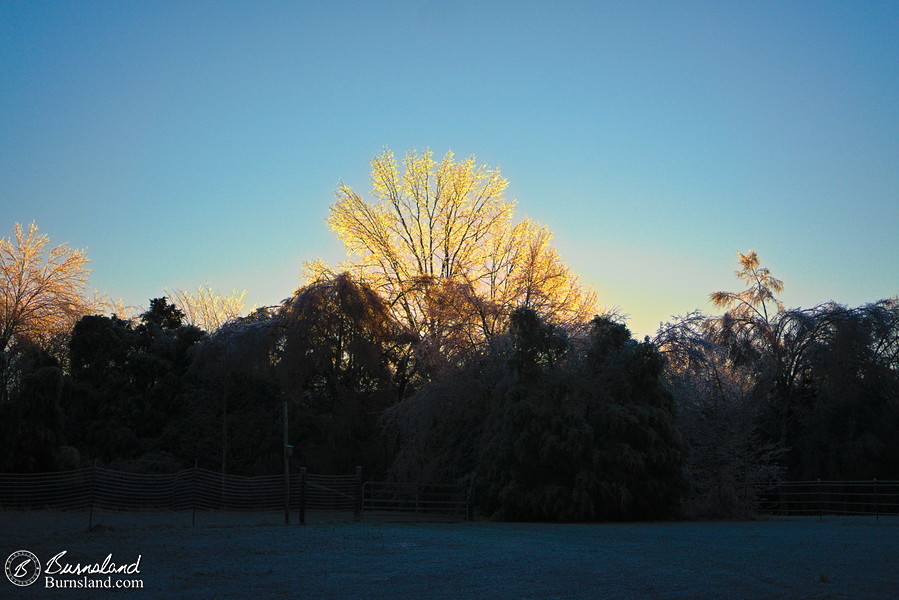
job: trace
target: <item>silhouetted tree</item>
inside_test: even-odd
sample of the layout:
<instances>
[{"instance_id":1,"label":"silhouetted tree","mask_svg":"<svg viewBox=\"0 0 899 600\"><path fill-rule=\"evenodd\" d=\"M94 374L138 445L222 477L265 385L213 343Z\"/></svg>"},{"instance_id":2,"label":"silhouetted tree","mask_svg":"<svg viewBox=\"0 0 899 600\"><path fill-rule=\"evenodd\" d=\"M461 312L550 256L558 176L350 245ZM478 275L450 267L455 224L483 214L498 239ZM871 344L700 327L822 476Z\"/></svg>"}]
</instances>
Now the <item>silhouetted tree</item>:
<instances>
[{"instance_id":1,"label":"silhouetted tree","mask_svg":"<svg viewBox=\"0 0 899 600\"><path fill-rule=\"evenodd\" d=\"M899 369L895 368L896 348L899 337L899 305L893 301L884 301L852 310L834 305L829 307L828 315L818 315L830 325L810 351L803 383L803 402L799 410L793 470L797 477L845 480L868 479L898 479L899 473Z\"/></svg>"},{"instance_id":2,"label":"silhouetted tree","mask_svg":"<svg viewBox=\"0 0 899 600\"><path fill-rule=\"evenodd\" d=\"M899 311L895 300L886 300L853 310L831 302L808 309L786 309L776 296L784 287L760 262L755 251L740 255L738 277L748 283L742 292L717 292L711 295L714 303L727 309L721 317L707 317L697 312L663 326L655 340L667 358L666 378L681 407L681 425L690 443L691 505L701 511L719 514L745 512L751 498L738 489L750 482L776 478L780 470L786 477L807 479L892 477L898 454L894 434L898 424Z\"/></svg>"},{"instance_id":3,"label":"silhouetted tree","mask_svg":"<svg viewBox=\"0 0 899 600\"><path fill-rule=\"evenodd\" d=\"M280 316L283 336L278 345L278 367L284 397L290 401L292 420L299 424L298 439L302 459L322 471L343 472L362 462L370 470L383 469L383 457L376 444L377 430L374 425L380 412L400 399L406 382L411 339L403 327L393 319L385 302L370 288L353 280L347 273L306 286L284 304Z\"/></svg>"},{"instance_id":4,"label":"silhouetted tree","mask_svg":"<svg viewBox=\"0 0 899 600\"><path fill-rule=\"evenodd\" d=\"M684 510L688 516L717 517L746 517L755 511L755 484L776 481L784 470L779 463L786 449L764 437L759 427L764 405L756 401L754 372L733 363L726 345L716 341L711 334L715 321L697 311L663 325L654 340L666 361L665 380L677 404L678 425L689 448L686 465L690 487L685 499Z\"/></svg>"},{"instance_id":5,"label":"silhouetted tree","mask_svg":"<svg viewBox=\"0 0 899 600\"><path fill-rule=\"evenodd\" d=\"M198 328L182 325L179 311L163 299L154 299L138 325L115 317L85 316L74 327L69 345L73 385L64 398L67 437L84 455L106 461L138 461L145 456L153 456L154 468L174 468L182 463L172 453L172 437L166 433L177 423L188 418L186 373L190 360L190 351L205 336Z\"/></svg>"},{"instance_id":6,"label":"silhouetted tree","mask_svg":"<svg viewBox=\"0 0 899 600\"><path fill-rule=\"evenodd\" d=\"M149 309L140 315L140 320L142 324L149 327L154 325L166 331L174 331L181 327L184 321L185 315L176 305L170 303L166 297L151 299Z\"/></svg>"},{"instance_id":7,"label":"silhouetted tree","mask_svg":"<svg viewBox=\"0 0 899 600\"><path fill-rule=\"evenodd\" d=\"M205 465L220 465L222 472L242 474L257 474L261 472L277 472L281 459L282 425L280 421L281 394L276 369L276 352L281 334L281 322L273 311L262 309L245 318L233 319L220 327L196 349L190 372L196 390L190 401L193 420L188 424L192 431L185 431L184 439L192 440L193 448L189 450Z\"/></svg>"},{"instance_id":8,"label":"silhouetted tree","mask_svg":"<svg viewBox=\"0 0 899 600\"><path fill-rule=\"evenodd\" d=\"M37 345L32 345L16 354L16 361L12 366L18 374L9 390L9 401L0 405L0 472L19 472L50 471L73 466L75 452L65 444L64 425L61 399L66 382L63 372L57 360Z\"/></svg>"},{"instance_id":9,"label":"silhouetted tree","mask_svg":"<svg viewBox=\"0 0 899 600\"><path fill-rule=\"evenodd\" d=\"M512 313L508 339L491 345L491 351L443 381L435 381L387 413L384 421L388 434L397 438L400 446L394 465L394 476L416 478L425 473L434 478L463 477L472 471L478 472L480 508L494 518L560 521L659 517L676 511L685 482L682 470L683 445L674 426L674 404L660 382L662 361L652 344L634 342L626 328L605 318L595 318L586 339L570 339L559 329L547 324L532 310L521 308Z\"/></svg>"}]
</instances>

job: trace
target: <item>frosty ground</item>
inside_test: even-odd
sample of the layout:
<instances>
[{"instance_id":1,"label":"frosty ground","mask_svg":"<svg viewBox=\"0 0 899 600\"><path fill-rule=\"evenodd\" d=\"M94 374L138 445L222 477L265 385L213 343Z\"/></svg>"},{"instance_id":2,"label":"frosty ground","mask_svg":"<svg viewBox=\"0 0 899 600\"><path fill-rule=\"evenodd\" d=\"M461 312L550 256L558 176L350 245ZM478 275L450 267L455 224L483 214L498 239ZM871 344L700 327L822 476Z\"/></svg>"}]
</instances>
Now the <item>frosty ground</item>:
<instances>
[{"instance_id":1,"label":"frosty ground","mask_svg":"<svg viewBox=\"0 0 899 600\"><path fill-rule=\"evenodd\" d=\"M45 589L42 577L32 586L19 588L0 577L0 598L167 598L440 599L447 598L507 599L800 598L866 599L899 598L899 518L849 517L776 518L746 522L684 522L635 524L399 523L380 521L318 521L305 526L283 524L283 514L198 513L193 526L191 513L94 513L92 531L87 531L88 513L0 512L0 560L23 548L34 553L43 561L65 549L69 562L100 563L111 552L116 563L132 563L139 553L142 590L96 590Z\"/></svg>"}]
</instances>

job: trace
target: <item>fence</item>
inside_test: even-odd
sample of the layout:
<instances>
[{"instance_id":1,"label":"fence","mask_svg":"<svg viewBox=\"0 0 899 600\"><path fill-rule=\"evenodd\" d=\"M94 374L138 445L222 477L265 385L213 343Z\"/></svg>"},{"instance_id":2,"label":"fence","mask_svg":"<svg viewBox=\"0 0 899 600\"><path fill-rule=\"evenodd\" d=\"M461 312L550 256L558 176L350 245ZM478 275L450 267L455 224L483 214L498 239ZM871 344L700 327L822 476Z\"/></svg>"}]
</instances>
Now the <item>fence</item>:
<instances>
[{"instance_id":1,"label":"fence","mask_svg":"<svg viewBox=\"0 0 899 600\"><path fill-rule=\"evenodd\" d=\"M356 520L361 519L361 507L359 490L362 486L361 475L361 467L356 467L356 475L344 476L333 476L308 474L305 467L300 469L299 486L297 493L299 500L299 520L301 524L305 524L308 511L345 512L352 512Z\"/></svg>"},{"instance_id":2,"label":"fence","mask_svg":"<svg viewBox=\"0 0 899 600\"><path fill-rule=\"evenodd\" d=\"M460 485L381 482L365 482L363 489L363 513L386 516L395 516L404 515L414 518L437 518L453 520L462 520L469 517L470 509L470 497L469 488Z\"/></svg>"},{"instance_id":3,"label":"fence","mask_svg":"<svg viewBox=\"0 0 899 600\"><path fill-rule=\"evenodd\" d=\"M780 515L878 515L899 514L899 481L804 481L782 482L757 487L758 512Z\"/></svg>"},{"instance_id":4,"label":"fence","mask_svg":"<svg viewBox=\"0 0 899 600\"><path fill-rule=\"evenodd\" d=\"M266 511L285 507L285 481L283 476L243 477L218 473L201 469L191 469L169 474L136 474L94 467L67 472L24 474L0 474L0 509L46 509L73 510L95 508L114 510L208 510L213 509ZM293 475L290 480L299 484L299 475Z\"/></svg>"},{"instance_id":5,"label":"fence","mask_svg":"<svg viewBox=\"0 0 899 600\"><path fill-rule=\"evenodd\" d=\"M454 517L468 512L465 502L457 499L465 488L436 484L413 484L417 491L411 495L398 484L371 482L363 484L361 468L357 467L354 475L334 476L307 473L305 467L285 479L284 475L248 477L224 474L197 468L170 474L137 474L94 467L72 471L25 474L0 474L0 510L89 510L138 511L250 511L254 512L285 511L285 522L289 522L289 512L297 511L300 523L304 523L308 512L347 513L361 520L364 511L396 514L406 512L435 516L446 513ZM409 499L418 497L418 505L413 505ZM367 503L363 498L365 490L369 490Z\"/></svg>"}]
</instances>

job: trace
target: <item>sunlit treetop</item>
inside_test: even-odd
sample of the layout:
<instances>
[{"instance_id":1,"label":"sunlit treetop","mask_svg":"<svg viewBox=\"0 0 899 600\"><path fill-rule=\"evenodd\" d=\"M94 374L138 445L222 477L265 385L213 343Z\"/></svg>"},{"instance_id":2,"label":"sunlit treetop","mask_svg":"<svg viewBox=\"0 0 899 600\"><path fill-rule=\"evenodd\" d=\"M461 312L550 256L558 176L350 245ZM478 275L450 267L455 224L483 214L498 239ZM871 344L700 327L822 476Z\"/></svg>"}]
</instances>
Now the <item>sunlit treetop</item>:
<instances>
[{"instance_id":1,"label":"sunlit treetop","mask_svg":"<svg viewBox=\"0 0 899 600\"><path fill-rule=\"evenodd\" d=\"M751 249L746 254L738 253L738 262L740 268L735 271L736 276L747 284L747 288L739 292L718 291L711 294L710 299L713 304L721 308L729 309L729 313L734 317L744 319L750 319L755 316L767 321L770 316L768 310L768 303L773 304L777 312L784 312L784 306L776 296L784 290L784 283L773 276L768 268L762 267L757 252Z\"/></svg>"},{"instance_id":2,"label":"sunlit treetop","mask_svg":"<svg viewBox=\"0 0 899 600\"><path fill-rule=\"evenodd\" d=\"M476 164L474 157L458 162L450 151L438 163L430 151L407 153L401 164L388 149L371 160L372 202L365 201L349 186L340 183L328 222L346 246L351 260L339 268L350 272L382 294L397 317L419 335L445 343L452 341L475 345L504 329L509 313L517 307L528 307L557 323L586 323L596 311L596 293L582 287L551 245L552 235L547 228L528 219L513 222L515 203L504 196L508 183L496 168ZM313 278L327 273L324 264L307 264Z\"/></svg>"},{"instance_id":3,"label":"sunlit treetop","mask_svg":"<svg viewBox=\"0 0 899 600\"><path fill-rule=\"evenodd\" d=\"M50 237L39 232L37 225L33 223L26 228L17 223L12 237L0 239L0 351L6 350L12 342L25 340L44 345L53 338L69 331L76 320L96 307L86 293L89 275L88 260L84 252L62 244L50 248Z\"/></svg>"},{"instance_id":4,"label":"sunlit treetop","mask_svg":"<svg viewBox=\"0 0 899 600\"><path fill-rule=\"evenodd\" d=\"M219 293L208 284L197 287L195 292L177 289L170 292L166 290L167 294L183 313L186 322L208 332L213 332L230 320L239 317L243 312L246 304L244 298L247 292L234 290L227 294Z\"/></svg>"}]
</instances>

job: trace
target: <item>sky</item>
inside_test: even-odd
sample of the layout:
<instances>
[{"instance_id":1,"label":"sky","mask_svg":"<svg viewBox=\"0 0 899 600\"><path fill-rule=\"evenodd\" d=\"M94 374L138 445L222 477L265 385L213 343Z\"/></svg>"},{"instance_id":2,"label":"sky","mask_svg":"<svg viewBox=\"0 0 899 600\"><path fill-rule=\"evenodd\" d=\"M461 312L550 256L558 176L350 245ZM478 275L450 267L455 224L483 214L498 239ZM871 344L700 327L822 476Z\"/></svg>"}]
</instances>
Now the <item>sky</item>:
<instances>
[{"instance_id":1,"label":"sky","mask_svg":"<svg viewBox=\"0 0 899 600\"><path fill-rule=\"evenodd\" d=\"M92 263L91 288L138 307L169 290L209 285L220 291L246 290L249 305L275 305L298 288L303 261L321 258L334 265L346 257L341 244L325 222L339 181L370 198L369 160L388 146L397 156L429 147L439 158L449 151L501 169L521 217L549 225L562 258L603 303L627 315L635 335L651 335L661 322L695 309L714 312L707 298L712 291L741 289L734 273L738 253L753 249L786 287L781 298L791 307L807 307L831 300L856 306L899 294L899 3L893 2L238 2L6 2L0 3L0 237L11 236L14 223L35 223L54 241L85 249Z\"/></svg>"}]
</instances>

